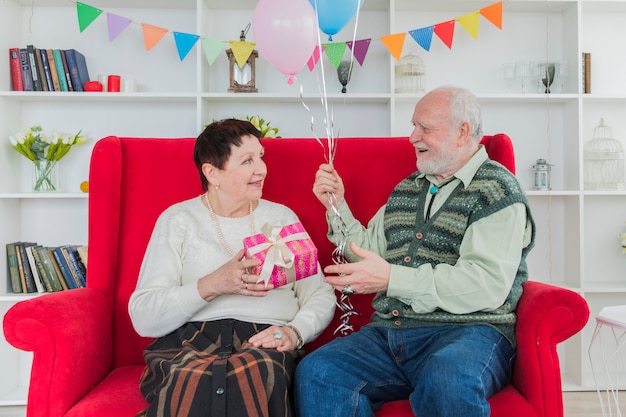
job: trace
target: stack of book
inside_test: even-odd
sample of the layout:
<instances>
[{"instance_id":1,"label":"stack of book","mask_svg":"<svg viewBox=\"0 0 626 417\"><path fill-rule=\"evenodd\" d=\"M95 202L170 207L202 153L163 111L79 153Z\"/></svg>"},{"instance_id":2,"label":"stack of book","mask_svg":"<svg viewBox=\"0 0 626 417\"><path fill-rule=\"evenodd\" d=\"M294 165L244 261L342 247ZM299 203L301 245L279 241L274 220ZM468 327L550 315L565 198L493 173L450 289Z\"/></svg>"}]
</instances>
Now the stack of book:
<instances>
[{"instance_id":1,"label":"stack of book","mask_svg":"<svg viewBox=\"0 0 626 417\"><path fill-rule=\"evenodd\" d=\"M52 292L86 287L87 246L78 245L65 245L57 247L45 247L32 242L13 242L6 245L8 275L10 291L14 293L35 293Z\"/></svg>"},{"instance_id":2,"label":"stack of book","mask_svg":"<svg viewBox=\"0 0 626 417\"><path fill-rule=\"evenodd\" d=\"M13 91L84 91L84 83L90 80L86 62L84 55L74 49L63 50L59 49L40 49L28 44L27 48L9 48L9 60Z\"/></svg>"}]
</instances>

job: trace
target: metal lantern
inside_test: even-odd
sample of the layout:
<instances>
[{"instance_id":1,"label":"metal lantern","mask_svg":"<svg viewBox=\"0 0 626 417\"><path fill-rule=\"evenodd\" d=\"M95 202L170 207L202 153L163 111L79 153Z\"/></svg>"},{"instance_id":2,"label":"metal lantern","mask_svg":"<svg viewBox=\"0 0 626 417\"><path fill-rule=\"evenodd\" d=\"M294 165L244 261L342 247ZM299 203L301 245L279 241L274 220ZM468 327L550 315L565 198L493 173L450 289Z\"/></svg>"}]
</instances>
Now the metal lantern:
<instances>
[{"instance_id":1,"label":"metal lantern","mask_svg":"<svg viewBox=\"0 0 626 417\"><path fill-rule=\"evenodd\" d=\"M228 92L243 93L255 93L258 91L255 85L255 61L258 56L258 50L253 50L243 67L240 67L237 62L233 52L230 48L226 50L229 63L230 82ZM240 41L245 42L245 35L248 30L242 30L240 36Z\"/></svg>"},{"instance_id":2,"label":"metal lantern","mask_svg":"<svg viewBox=\"0 0 626 417\"><path fill-rule=\"evenodd\" d=\"M594 127L594 132L592 140L586 143L584 149L584 189L589 190L624 190L624 150L621 142L612 137L612 128L604 124L604 119L601 118L598 126Z\"/></svg>"},{"instance_id":3,"label":"metal lantern","mask_svg":"<svg viewBox=\"0 0 626 417\"><path fill-rule=\"evenodd\" d=\"M546 159L538 159L535 163L532 168L533 176L533 190L551 190L550 177L551 165L547 163Z\"/></svg>"},{"instance_id":4,"label":"metal lantern","mask_svg":"<svg viewBox=\"0 0 626 417\"><path fill-rule=\"evenodd\" d=\"M395 67L395 93L414 93L425 92L426 87L425 82L425 66L421 58L412 54L407 54L399 60Z\"/></svg>"}]
</instances>

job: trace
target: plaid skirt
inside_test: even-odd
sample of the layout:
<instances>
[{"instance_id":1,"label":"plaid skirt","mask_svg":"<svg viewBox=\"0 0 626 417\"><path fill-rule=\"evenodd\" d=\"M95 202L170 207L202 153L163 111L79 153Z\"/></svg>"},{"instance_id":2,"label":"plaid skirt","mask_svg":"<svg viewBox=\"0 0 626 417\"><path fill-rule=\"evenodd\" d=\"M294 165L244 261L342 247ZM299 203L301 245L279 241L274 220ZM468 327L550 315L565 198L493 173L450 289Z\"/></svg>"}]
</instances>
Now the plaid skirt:
<instances>
[{"instance_id":1,"label":"plaid skirt","mask_svg":"<svg viewBox=\"0 0 626 417\"><path fill-rule=\"evenodd\" d=\"M247 342L248 338L269 326L265 324L257 324L228 319L208 322L190 322L171 333L152 342L144 352L146 366L140 381L140 390L150 406L137 417L226 417L291 417L295 415L290 391L296 364L304 354L303 350L282 352L271 349L256 348Z\"/></svg>"}]
</instances>

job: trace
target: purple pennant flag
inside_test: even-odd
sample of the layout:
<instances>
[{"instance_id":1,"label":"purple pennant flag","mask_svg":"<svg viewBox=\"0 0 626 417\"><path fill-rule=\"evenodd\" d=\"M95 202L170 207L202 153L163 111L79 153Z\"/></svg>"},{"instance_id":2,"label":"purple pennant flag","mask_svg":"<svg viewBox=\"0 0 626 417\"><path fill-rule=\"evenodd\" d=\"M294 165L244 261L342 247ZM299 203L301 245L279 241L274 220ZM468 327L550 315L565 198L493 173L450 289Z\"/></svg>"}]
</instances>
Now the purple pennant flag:
<instances>
[{"instance_id":1,"label":"purple pennant flag","mask_svg":"<svg viewBox=\"0 0 626 417\"><path fill-rule=\"evenodd\" d=\"M428 27L422 28L409 31L410 34L417 43L423 48L427 51L429 51L431 45L432 37L434 30L434 26L430 26Z\"/></svg>"},{"instance_id":2,"label":"purple pennant flag","mask_svg":"<svg viewBox=\"0 0 626 417\"><path fill-rule=\"evenodd\" d=\"M129 19L128 18L111 13L107 13L107 21L109 40L111 42L133 22Z\"/></svg>"},{"instance_id":3,"label":"purple pennant flag","mask_svg":"<svg viewBox=\"0 0 626 417\"><path fill-rule=\"evenodd\" d=\"M347 41L346 44L352 51L355 57L361 66L362 66L367 53L371 42L371 38L368 39L358 40L354 42L354 48L352 41Z\"/></svg>"}]
</instances>

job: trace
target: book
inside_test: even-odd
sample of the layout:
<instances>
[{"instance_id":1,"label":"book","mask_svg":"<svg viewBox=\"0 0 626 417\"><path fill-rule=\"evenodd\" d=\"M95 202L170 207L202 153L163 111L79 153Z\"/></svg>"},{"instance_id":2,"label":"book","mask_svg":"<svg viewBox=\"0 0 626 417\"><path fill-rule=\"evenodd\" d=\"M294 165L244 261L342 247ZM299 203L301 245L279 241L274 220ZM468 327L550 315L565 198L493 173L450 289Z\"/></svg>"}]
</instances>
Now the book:
<instances>
[{"instance_id":1,"label":"book","mask_svg":"<svg viewBox=\"0 0 626 417\"><path fill-rule=\"evenodd\" d=\"M42 278L40 277L39 270L36 263L32 252L37 250L35 249L41 245L34 245L32 246L26 246L25 248L26 254L30 267L34 282L38 293L42 293L46 291L43 284Z\"/></svg>"},{"instance_id":2,"label":"book","mask_svg":"<svg viewBox=\"0 0 626 417\"><path fill-rule=\"evenodd\" d=\"M69 91L66 76L60 49L53 49L53 55L56 67L60 89L60 91Z\"/></svg>"},{"instance_id":3,"label":"book","mask_svg":"<svg viewBox=\"0 0 626 417\"><path fill-rule=\"evenodd\" d=\"M41 53L42 64L45 80L46 78L46 84L48 88L48 91L55 91L54 84L53 85L52 75L48 59L47 50L45 49L39 49L40 55Z\"/></svg>"},{"instance_id":4,"label":"book","mask_svg":"<svg viewBox=\"0 0 626 417\"><path fill-rule=\"evenodd\" d=\"M67 62L66 55L64 50L60 50L60 54L62 59L63 66L65 73L66 77L66 81L68 85L68 91L74 91L73 85L71 80L71 76Z\"/></svg>"},{"instance_id":5,"label":"book","mask_svg":"<svg viewBox=\"0 0 626 417\"><path fill-rule=\"evenodd\" d=\"M36 246L38 247L34 247L31 253L36 265L40 279L46 292L51 292L55 291L52 285L51 279L48 275L48 273L43 264L39 255L41 246Z\"/></svg>"},{"instance_id":6,"label":"book","mask_svg":"<svg viewBox=\"0 0 626 417\"><path fill-rule=\"evenodd\" d=\"M47 82L44 69L41 53L39 48L34 48L34 54L38 76L41 87L41 91L49 91Z\"/></svg>"},{"instance_id":7,"label":"book","mask_svg":"<svg viewBox=\"0 0 626 417\"><path fill-rule=\"evenodd\" d=\"M591 94L591 53L583 53L583 92L587 94Z\"/></svg>"},{"instance_id":8,"label":"book","mask_svg":"<svg viewBox=\"0 0 626 417\"><path fill-rule=\"evenodd\" d=\"M79 245L71 245L67 247L68 256L76 272L82 287L86 287L86 268L81 259L80 255L78 251Z\"/></svg>"},{"instance_id":9,"label":"book","mask_svg":"<svg viewBox=\"0 0 626 417\"><path fill-rule=\"evenodd\" d=\"M50 284L54 291L60 291L68 288L64 287L60 278L59 277L57 270L50 257L49 248L43 247L36 249L42 264L46 271L46 274L50 281Z\"/></svg>"},{"instance_id":10,"label":"book","mask_svg":"<svg viewBox=\"0 0 626 417\"><path fill-rule=\"evenodd\" d=\"M58 248L61 253L67 266L67 268L75 282L77 288L84 288L84 277L82 277L82 272L79 267L77 262L72 252L74 246L70 245L65 245Z\"/></svg>"},{"instance_id":11,"label":"book","mask_svg":"<svg viewBox=\"0 0 626 417\"><path fill-rule=\"evenodd\" d=\"M84 91L84 83L90 81L90 79L84 55L75 49L69 49L65 51L68 68L71 76L74 91Z\"/></svg>"},{"instance_id":12,"label":"book","mask_svg":"<svg viewBox=\"0 0 626 417\"><path fill-rule=\"evenodd\" d=\"M46 52L53 86L54 86L54 91L61 91L60 85L60 81L59 79L54 56L54 49L47 49Z\"/></svg>"},{"instance_id":13,"label":"book","mask_svg":"<svg viewBox=\"0 0 626 417\"><path fill-rule=\"evenodd\" d=\"M20 48L19 50L22 75L24 87L24 91L34 91L34 88L32 74L30 67L30 62L27 49L25 48Z\"/></svg>"},{"instance_id":14,"label":"book","mask_svg":"<svg viewBox=\"0 0 626 417\"><path fill-rule=\"evenodd\" d=\"M43 91L41 86L39 77L39 73L37 69L35 55L35 50L33 45L27 45L27 52L29 60L30 67L33 83L33 91Z\"/></svg>"},{"instance_id":15,"label":"book","mask_svg":"<svg viewBox=\"0 0 626 417\"><path fill-rule=\"evenodd\" d=\"M35 243L27 242L18 242L15 247L18 263L19 272L22 285L22 293L33 293L37 292L37 290L32 273L29 262L27 258L25 248L27 245L31 246Z\"/></svg>"},{"instance_id":16,"label":"book","mask_svg":"<svg viewBox=\"0 0 626 417\"><path fill-rule=\"evenodd\" d=\"M84 245L77 247L77 251L79 255L81 261L85 269L85 276L86 274L87 265L88 259L88 246Z\"/></svg>"},{"instance_id":17,"label":"book","mask_svg":"<svg viewBox=\"0 0 626 417\"><path fill-rule=\"evenodd\" d=\"M72 274L61 250L61 247L54 247L56 248L51 248L51 252L56 261L56 263L66 284L67 284L68 289L72 289L79 288L77 281Z\"/></svg>"},{"instance_id":18,"label":"book","mask_svg":"<svg viewBox=\"0 0 626 417\"><path fill-rule=\"evenodd\" d=\"M18 268L17 257L15 249L16 242L12 242L7 244L6 245L8 277L10 278L10 288L13 293L22 293L21 281Z\"/></svg>"},{"instance_id":19,"label":"book","mask_svg":"<svg viewBox=\"0 0 626 417\"><path fill-rule=\"evenodd\" d=\"M24 91L23 77L22 76L19 48L9 48L9 55L10 71L13 91Z\"/></svg>"}]
</instances>

